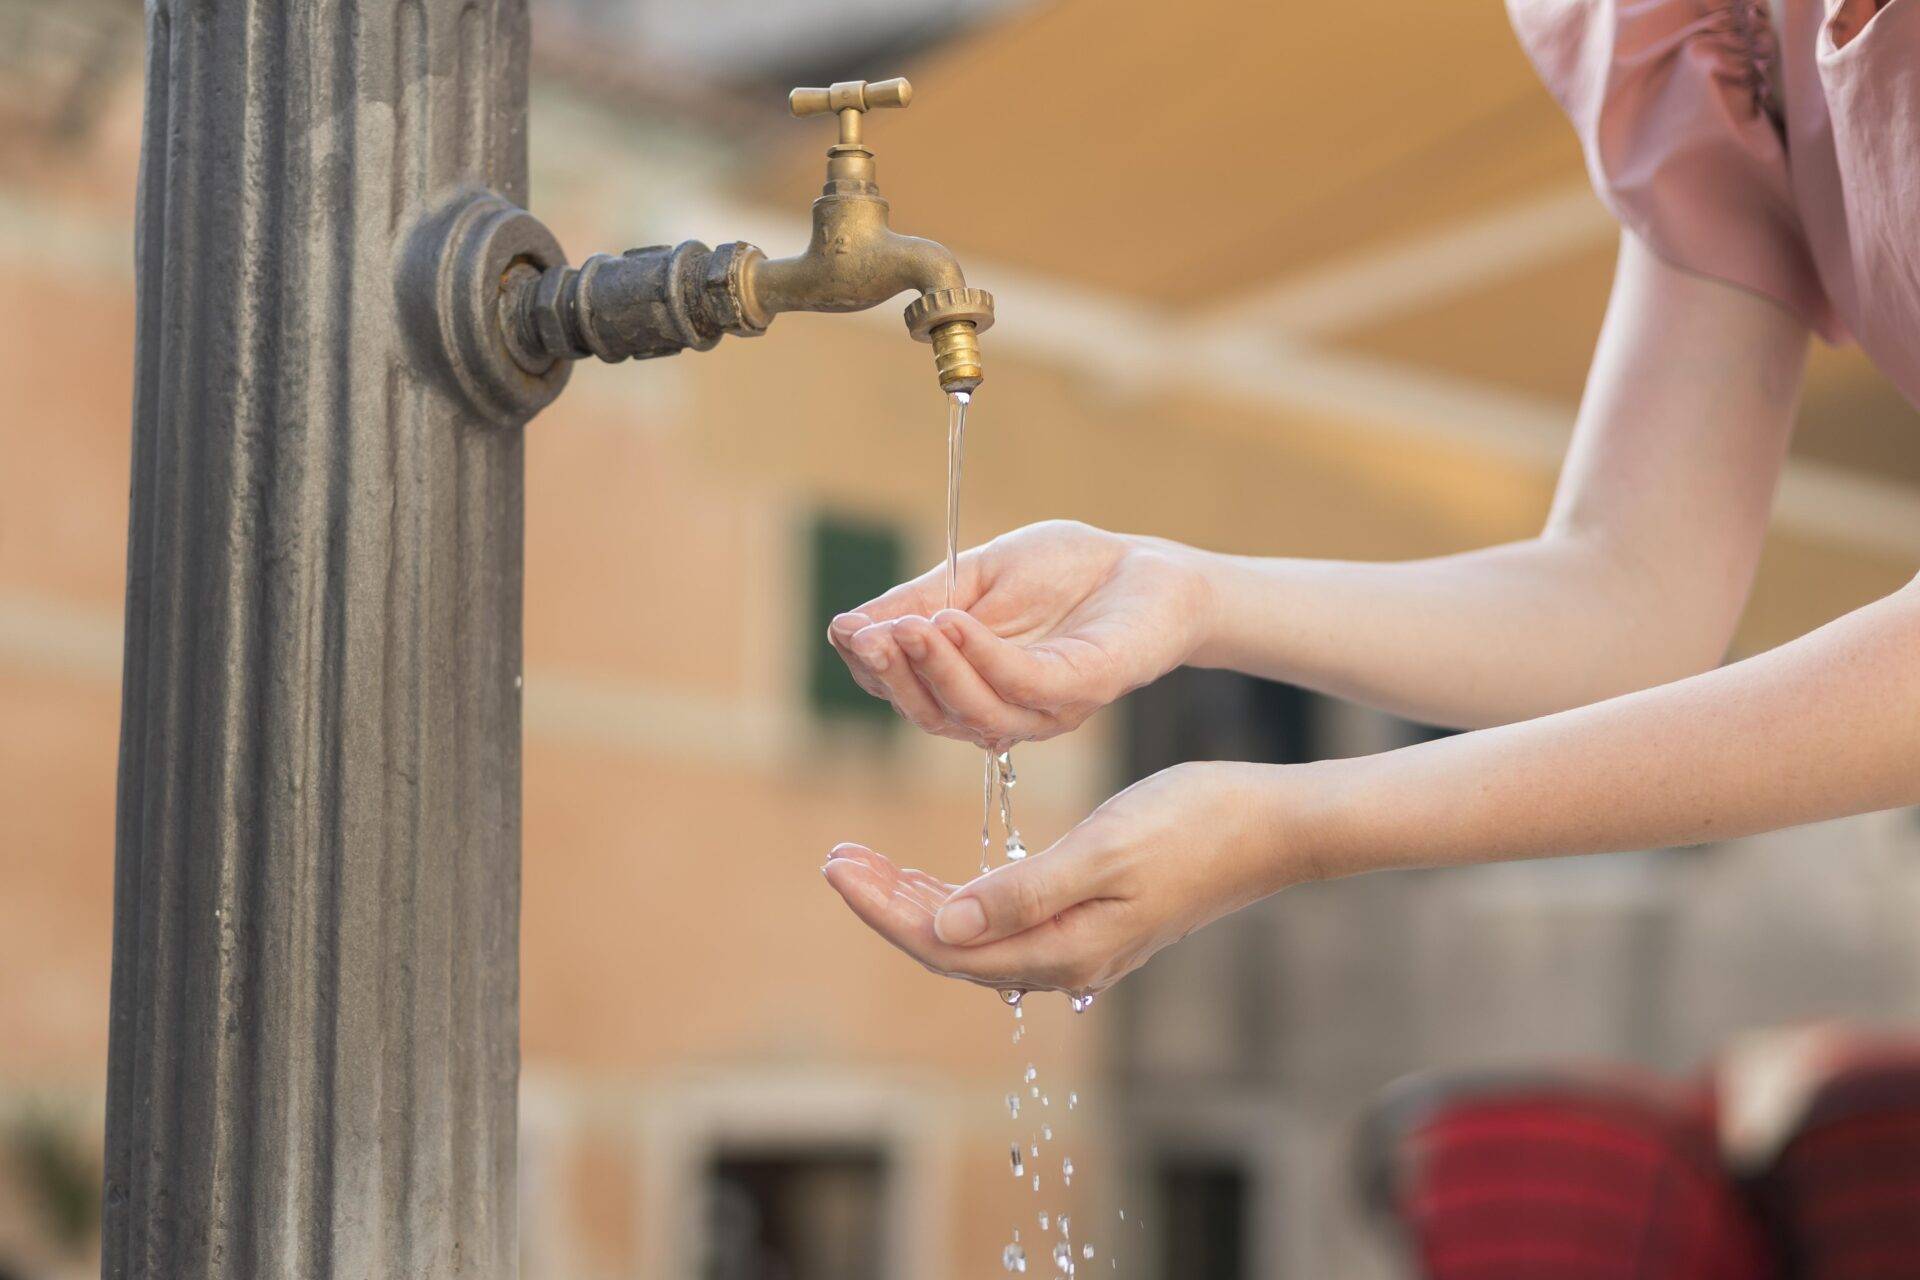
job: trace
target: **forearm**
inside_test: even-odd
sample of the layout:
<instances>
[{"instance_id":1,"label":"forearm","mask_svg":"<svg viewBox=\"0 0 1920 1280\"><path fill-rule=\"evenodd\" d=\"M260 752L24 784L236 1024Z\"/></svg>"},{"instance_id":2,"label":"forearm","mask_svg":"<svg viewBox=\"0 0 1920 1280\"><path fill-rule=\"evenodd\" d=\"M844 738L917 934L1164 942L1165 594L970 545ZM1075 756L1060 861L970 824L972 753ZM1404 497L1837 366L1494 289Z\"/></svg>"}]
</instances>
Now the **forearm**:
<instances>
[{"instance_id":1,"label":"forearm","mask_svg":"<svg viewBox=\"0 0 1920 1280\"><path fill-rule=\"evenodd\" d=\"M1305 771L1314 818L1304 824L1304 858L1318 875L1339 875L1385 867L1434 866L1695 843L1920 802L1920 588L1913 586L1767 654L1685 680L1570 711L1357 760L1331 762Z\"/></svg>"},{"instance_id":2,"label":"forearm","mask_svg":"<svg viewBox=\"0 0 1920 1280\"><path fill-rule=\"evenodd\" d=\"M1196 563L1209 584L1207 629L1192 661L1283 680L1430 723L1461 727L1504 723L1584 704L1700 671L1718 662L1744 584L1690 596L1677 590L1652 566L1638 564L1596 539L1552 532L1537 539L1444 558L1398 563L1356 563L1200 555Z\"/></svg>"},{"instance_id":3,"label":"forearm","mask_svg":"<svg viewBox=\"0 0 1920 1280\"><path fill-rule=\"evenodd\" d=\"M1214 604L1212 624L1194 660L1284 679L1433 723L1474 727L1542 715L1701 671L1719 662L1750 587L1797 401L1807 333L1788 313L1747 293L1667 267L1629 236L1551 514L1540 538L1467 554L1399 565L1204 558Z\"/></svg>"}]
</instances>

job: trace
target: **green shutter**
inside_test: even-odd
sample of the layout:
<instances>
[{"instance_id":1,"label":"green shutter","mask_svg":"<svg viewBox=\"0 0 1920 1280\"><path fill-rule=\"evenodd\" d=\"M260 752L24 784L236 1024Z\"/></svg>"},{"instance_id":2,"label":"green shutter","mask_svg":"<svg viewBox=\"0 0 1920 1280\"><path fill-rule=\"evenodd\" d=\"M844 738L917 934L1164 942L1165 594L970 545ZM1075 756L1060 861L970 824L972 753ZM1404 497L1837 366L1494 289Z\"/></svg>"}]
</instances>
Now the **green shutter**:
<instances>
[{"instance_id":1,"label":"green shutter","mask_svg":"<svg viewBox=\"0 0 1920 1280\"><path fill-rule=\"evenodd\" d=\"M901 581L904 558L901 535L888 526L832 515L816 516L808 535L812 590L804 640L809 658L808 696L811 710L824 717L891 725L895 718L888 703L861 690L825 638L826 628L834 615L866 602Z\"/></svg>"}]
</instances>

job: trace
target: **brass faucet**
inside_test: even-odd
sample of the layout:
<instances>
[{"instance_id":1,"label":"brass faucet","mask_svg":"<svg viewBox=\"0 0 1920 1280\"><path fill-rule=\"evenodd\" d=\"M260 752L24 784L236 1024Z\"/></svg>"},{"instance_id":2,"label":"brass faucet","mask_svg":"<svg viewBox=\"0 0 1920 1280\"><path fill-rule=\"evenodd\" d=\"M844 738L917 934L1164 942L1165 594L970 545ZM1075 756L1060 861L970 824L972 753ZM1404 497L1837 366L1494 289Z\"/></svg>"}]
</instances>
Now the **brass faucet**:
<instances>
[{"instance_id":1,"label":"brass faucet","mask_svg":"<svg viewBox=\"0 0 1920 1280\"><path fill-rule=\"evenodd\" d=\"M723 335L758 336L784 311L848 312L869 309L906 290L916 294L903 315L911 337L932 344L940 387L949 392L972 392L983 379L978 335L992 324L992 295L968 286L953 253L937 242L895 233L889 225L889 205L876 186L874 152L862 140L864 113L877 108L907 107L913 95L908 81L897 78L793 90L788 101L795 117L837 114L840 140L827 151L826 183L812 207L812 233L805 251L790 257L769 260L759 248L737 241L711 250L697 240L591 257L578 268L515 261L501 277L500 320L508 351L525 374L542 377L559 361L593 356L612 361L710 349Z\"/></svg>"}]
</instances>

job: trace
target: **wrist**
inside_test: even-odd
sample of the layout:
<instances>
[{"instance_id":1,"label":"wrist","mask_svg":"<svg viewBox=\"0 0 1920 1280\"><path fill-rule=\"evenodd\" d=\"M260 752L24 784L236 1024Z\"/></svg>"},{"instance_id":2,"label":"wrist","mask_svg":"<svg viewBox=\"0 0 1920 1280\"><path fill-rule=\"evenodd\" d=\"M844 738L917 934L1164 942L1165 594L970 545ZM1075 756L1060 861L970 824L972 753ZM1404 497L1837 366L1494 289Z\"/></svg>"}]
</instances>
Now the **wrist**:
<instances>
[{"instance_id":1,"label":"wrist","mask_svg":"<svg viewBox=\"0 0 1920 1280\"><path fill-rule=\"evenodd\" d=\"M1178 613L1182 628L1174 664L1214 665L1200 660L1197 655L1213 642L1221 601L1226 597L1221 587L1226 557L1171 540L1135 535L1129 538L1136 553L1155 557L1172 570L1180 606Z\"/></svg>"},{"instance_id":2,"label":"wrist","mask_svg":"<svg viewBox=\"0 0 1920 1280\"><path fill-rule=\"evenodd\" d=\"M1258 766L1271 772L1265 784L1252 801L1266 874L1271 882L1265 891L1269 893L1306 883L1337 879L1376 868L1367 860L1370 846L1364 832L1364 819L1370 808L1371 779L1378 756L1279 766Z\"/></svg>"},{"instance_id":3,"label":"wrist","mask_svg":"<svg viewBox=\"0 0 1920 1280\"><path fill-rule=\"evenodd\" d=\"M1240 670L1246 665L1239 655L1244 648L1234 627L1235 616L1259 584L1249 580L1248 562L1242 557L1188 548L1190 559L1186 567L1196 580L1196 593L1204 605L1193 613L1193 637L1188 663L1199 667Z\"/></svg>"}]
</instances>

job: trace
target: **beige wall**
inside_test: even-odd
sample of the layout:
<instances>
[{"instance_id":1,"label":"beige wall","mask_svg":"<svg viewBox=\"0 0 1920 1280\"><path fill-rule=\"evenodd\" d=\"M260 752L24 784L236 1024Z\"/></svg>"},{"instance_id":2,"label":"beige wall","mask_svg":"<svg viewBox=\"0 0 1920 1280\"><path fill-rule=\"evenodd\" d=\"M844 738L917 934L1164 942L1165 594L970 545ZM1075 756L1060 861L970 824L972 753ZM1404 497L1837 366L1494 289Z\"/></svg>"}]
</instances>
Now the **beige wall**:
<instances>
[{"instance_id":1,"label":"beige wall","mask_svg":"<svg viewBox=\"0 0 1920 1280\"><path fill-rule=\"evenodd\" d=\"M915 1277L974 1274L1030 1209L1006 1172L999 1099L1032 1055L1097 1099L1112 1065L1100 1011L1077 1024L1049 1005L1026 1045L1009 1044L1010 1018L989 995L932 980L852 924L815 871L832 842L856 837L957 877L973 864L978 758L965 747L902 733L876 744L811 724L802 700L800 528L820 506L898 520L926 563L938 553L943 421L926 348L908 342L890 305L874 318L783 317L766 338L656 365L582 368L567 396L529 429L524 968L530 1274L679 1276L689 1180L705 1143L744 1133L806 1134L808 1123L876 1137L901 1154ZM0 174L0 909L0 1084L96 1091L103 1056L131 344L129 222L136 100L123 91L93 144L64 163L28 157ZM1070 516L1234 550L1359 557L1421 556L1527 535L1546 509L1552 468L1368 413L1325 413L1193 373L1138 381L1100 376L1031 342L987 335L988 375L970 433L965 529L969 541L1045 516ZM536 199L574 255L684 235L724 241L731 227L666 225L659 192L717 188L694 138L667 149L649 129L548 91L535 121ZM1904 581L1913 557L1793 534L1772 543L1741 647L1773 644ZM1097 721L1074 740L1023 750L1022 820L1031 837L1055 837L1101 795L1111 776L1112 725ZM1096 1106L1084 1118L1083 1196L1111 1204L1108 1119ZM625 148L626 166L589 166L594 145ZM1017 220L1019 209L977 200L979 216Z\"/></svg>"}]
</instances>

